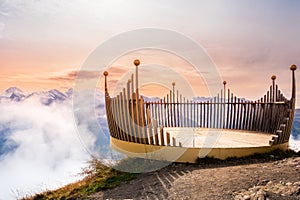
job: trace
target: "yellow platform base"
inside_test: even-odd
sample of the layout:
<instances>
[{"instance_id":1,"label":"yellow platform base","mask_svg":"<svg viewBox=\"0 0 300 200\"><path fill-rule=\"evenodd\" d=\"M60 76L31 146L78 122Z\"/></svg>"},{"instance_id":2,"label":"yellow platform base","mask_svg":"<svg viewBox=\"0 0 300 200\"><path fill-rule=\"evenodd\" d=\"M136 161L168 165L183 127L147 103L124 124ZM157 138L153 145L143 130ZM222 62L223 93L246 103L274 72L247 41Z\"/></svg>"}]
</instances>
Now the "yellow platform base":
<instances>
[{"instance_id":1,"label":"yellow platform base","mask_svg":"<svg viewBox=\"0 0 300 200\"><path fill-rule=\"evenodd\" d=\"M275 149L288 150L288 143L270 146L244 147L225 147L195 148L172 146L168 146L148 145L122 141L112 137L110 137L110 144L111 148L119 152L127 155L131 157L148 158L148 159L163 160L173 162L192 163L196 163L197 158L201 158L206 156L224 160L225 159L231 157L242 157L252 155L256 153L266 153L271 151Z\"/></svg>"}]
</instances>

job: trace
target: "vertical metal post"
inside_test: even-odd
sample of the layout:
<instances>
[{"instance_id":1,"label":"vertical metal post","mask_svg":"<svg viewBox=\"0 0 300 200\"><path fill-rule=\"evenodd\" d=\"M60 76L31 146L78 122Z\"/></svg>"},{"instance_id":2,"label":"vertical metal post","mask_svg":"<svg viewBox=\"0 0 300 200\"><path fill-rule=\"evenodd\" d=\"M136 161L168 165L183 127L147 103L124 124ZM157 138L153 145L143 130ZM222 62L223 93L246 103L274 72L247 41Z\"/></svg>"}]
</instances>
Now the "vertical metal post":
<instances>
[{"instance_id":1,"label":"vertical metal post","mask_svg":"<svg viewBox=\"0 0 300 200\"><path fill-rule=\"evenodd\" d=\"M222 128L226 128L226 115L225 117L226 113L226 105L228 106L228 103L226 104L226 86L227 82L225 81L223 81L224 91L224 97L221 96L222 99L223 97L222 103L223 101L223 107L222 105L223 109L223 121L221 122ZM228 110L227 111L228 113Z\"/></svg>"}]
</instances>

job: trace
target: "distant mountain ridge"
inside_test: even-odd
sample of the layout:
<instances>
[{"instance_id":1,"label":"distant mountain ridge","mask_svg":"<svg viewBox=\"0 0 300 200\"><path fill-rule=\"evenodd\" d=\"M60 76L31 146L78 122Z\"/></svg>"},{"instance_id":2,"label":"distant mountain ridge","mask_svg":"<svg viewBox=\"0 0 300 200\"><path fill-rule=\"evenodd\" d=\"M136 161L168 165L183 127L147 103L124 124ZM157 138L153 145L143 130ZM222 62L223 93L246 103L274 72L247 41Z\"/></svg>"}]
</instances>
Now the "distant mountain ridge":
<instances>
[{"instance_id":1,"label":"distant mountain ridge","mask_svg":"<svg viewBox=\"0 0 300 200\"><path fill-rule=\"evenodd\" d=\"M66 91L67 92L62 92L56 89L54 89L47 91L39 91L30 93L26 93L24 92L20 89L16 87L11 87L6 90L5 90L3 94L0 95L0 103L4 101L13 101L17 102L24 101L30 98L35 98L39 99L41 103L45 105L49 105L53 103L54 102L61 102L66 100L71 99L71 98L73 94L73 90L72 88Z\"/></svg>"},{"instance_id":2,"label":"distant mountain ridge","mask_svg":"<svg viewBox=\"0 0 300 200\"><path fill-rule=\"evenodd\" d=\"M24 92L20 89L16 87L10 87L1 94L0 95L0 104L2 100L3 101L17 101L15 102L23 101L30 98L40 98L41 103L45 105L49 105L54 102L64 101L72 98L73 93L73 89L71 88L66 91L67 92L62 92L56 89L52 89L48 91L38 91L30 93L26 93ZM208 101L212 99L209 97L194 97L192 101L195 102L199 102ZM142 95L145 101L150 102L160 101L161 97L150 97L144 96ZM98 95L102 92L98 90L96 90L96 98L98 99L103 97L103 95Z\"/></svg>"}]
</instances>

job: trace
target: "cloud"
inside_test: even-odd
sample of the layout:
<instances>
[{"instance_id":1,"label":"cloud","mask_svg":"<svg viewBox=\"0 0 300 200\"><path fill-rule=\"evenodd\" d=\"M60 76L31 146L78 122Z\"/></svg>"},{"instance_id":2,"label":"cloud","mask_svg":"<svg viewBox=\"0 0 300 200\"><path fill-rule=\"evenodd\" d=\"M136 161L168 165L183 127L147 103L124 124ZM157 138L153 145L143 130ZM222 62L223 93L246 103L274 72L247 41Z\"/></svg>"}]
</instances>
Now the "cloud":
<instances>
[{"instance_id":1,"label":"cloud","mask_svg":"<svg viewBox=\"0 0 300 200\"><path fill-rule=\"evenodd\" d=\"M70 72L66 74L58 76L53 76L47 79L50 79L48 80L61 81L74 81L76 79L77 73L76 71L71 71L73 72Z\"/></svg>"},{"instance_id":2,"label":"cloud","mask_svg":"<svg viewBox=\"0 0 300 200\"><path fill-rule=\"evenodd\" d=\"M99 75L101 75L101 72L95 71L71 71L66 74L55 76L51 76L53 77L48 78L49 80L60 81L73 81L77 78L84 79L90 79L99 78Z\"/></svg>"},{"instance_id":3,"label":"cloud","mask_svg":"<svg viewBox=\"0 0 300 200\"><path fill-rule=\"evenodd\" d=\"M21 102L8 101L0 103L0 109L2 114L0 116L0 141L1 145L14 144L8 151L0 156L0 199L12 199L19 198L25 195L32 194L47 189L53 189L74 181L80 177L74 176L85 166L85 162L90 159L90 156L84 148L77 132L76 128L84 130L84 136L86 136L84 142L88 149L93 149L97 141L96 133L93 132L93 124L90 123L89 117L90 113L82 116L82 123L77 127L74 124L71 101L67 100L63 102L54 103L49 106L42 105L37 98L31 98ZM105 122L105 118L104 113L100 111L98 118ZM104 106L98 105L102 110ZM102 127L106 124L101 122ZM5 130L6 134L2 134Z\"/></svg>"}]
</instances>

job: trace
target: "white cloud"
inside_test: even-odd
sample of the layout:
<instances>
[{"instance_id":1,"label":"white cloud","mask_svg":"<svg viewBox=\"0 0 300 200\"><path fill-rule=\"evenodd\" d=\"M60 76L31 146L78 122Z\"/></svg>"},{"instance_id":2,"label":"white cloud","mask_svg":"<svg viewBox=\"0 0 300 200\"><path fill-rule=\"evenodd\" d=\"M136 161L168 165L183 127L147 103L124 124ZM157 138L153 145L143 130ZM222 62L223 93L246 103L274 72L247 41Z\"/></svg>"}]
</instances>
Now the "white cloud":
<instances>
[{"instance_id":1,"label":"white cloud","mask_svg":"<svg viewBox=\"0 0 300 200\"><path fill-rule=\"evenodd\" d=\"M28 194L32 194L47 189L53 189L80 178L75 176L85 164L90 157L88 153L83 148L77 134L73 120L72 111L70 102L52 104L48 106L43 105L38 101L34 99L30 99L19 103L13 102L1 103L0 106L1 113L0 118L0 125L6 126L10 129L10 133L6 139L13 141L18 145L15 150L1 156L0 157L0 199L14 199Z\"/></svg>"}]
</instances>

